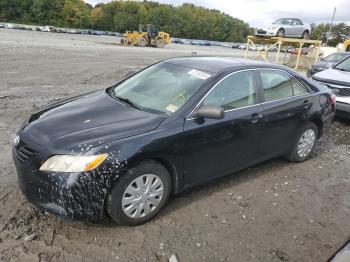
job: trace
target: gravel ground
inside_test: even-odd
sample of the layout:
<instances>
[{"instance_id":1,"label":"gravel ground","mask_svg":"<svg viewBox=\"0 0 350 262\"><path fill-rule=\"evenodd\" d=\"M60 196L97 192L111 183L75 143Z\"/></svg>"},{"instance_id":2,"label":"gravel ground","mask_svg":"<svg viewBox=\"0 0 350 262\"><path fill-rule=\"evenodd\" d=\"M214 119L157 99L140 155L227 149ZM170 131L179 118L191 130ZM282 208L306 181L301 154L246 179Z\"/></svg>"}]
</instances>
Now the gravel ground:
<instances>
[{"instance_id":1,"label":"gravel ground","mask_svg":"<svg viewBox=\"0 0 350 262\"><path fill-rule=\"evenodd\" d=\"M7 30L0 29L0 212L0 261L167 261L172 254L176 255L179 261L326 261L350 236L349 212L350 208L350 122L338 121L319 142L311 159L301 164L289 163L281 157L173 197L163 212L153 221L138 227L121 227L108 220L101 224L89 224L64 220L33 208L23 197L17 187L16 176L11 157L11 141L17 129L23 120L42 106L54 100L107 87L134 71L164 58L189 55L193 52L203 55L218 55L243 56L243 52L226 48L170 45L163 49L127 47L115 45L116 39L111 37L83 36Z\"/></svg>"}]
</instances>

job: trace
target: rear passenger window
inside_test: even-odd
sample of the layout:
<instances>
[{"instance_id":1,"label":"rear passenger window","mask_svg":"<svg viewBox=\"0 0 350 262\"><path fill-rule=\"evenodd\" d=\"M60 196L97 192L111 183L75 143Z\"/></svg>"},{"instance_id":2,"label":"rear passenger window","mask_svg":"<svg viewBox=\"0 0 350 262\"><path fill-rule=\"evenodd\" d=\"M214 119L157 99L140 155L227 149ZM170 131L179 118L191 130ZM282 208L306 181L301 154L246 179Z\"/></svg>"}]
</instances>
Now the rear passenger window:
<instances>
[{"instance_id":1,"label":"rear passenger window","mask_svg":"<svg viewBox=\"0 0 350 262\"><path fill-rule=\"evenodd\" d=\"M288 74L281 71L273 70L261 70L260 73L262 81L264 92L265 102L276 100L290 97L304 94L308 93L304 86L301 85L298 81Z\"/></svg>"},{"instance_id":2,"label":"rear passenger window","mask_svg":"<svg viewBox=\"0 0 350 262\"><path fill-rule=\"evenodd\" d=\"M222 107L225 110L229 110L247 106L255 104L255 94L254 75L253 71L243 71L245 72L240 72L230 75L221 81L208 95L203 102L204 105L213 105Z\"/></svg>"}]
</instances>

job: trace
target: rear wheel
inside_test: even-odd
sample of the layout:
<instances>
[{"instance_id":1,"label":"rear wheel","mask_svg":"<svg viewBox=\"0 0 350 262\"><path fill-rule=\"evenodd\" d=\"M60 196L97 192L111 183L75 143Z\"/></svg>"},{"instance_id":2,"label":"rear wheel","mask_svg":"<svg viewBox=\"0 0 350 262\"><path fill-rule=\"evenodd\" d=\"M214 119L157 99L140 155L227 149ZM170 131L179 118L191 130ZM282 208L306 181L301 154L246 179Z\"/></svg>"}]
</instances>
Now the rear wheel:
<instances>
[{"instance_id":1,"label":"rear wheel","mask_svg":"<svg viewBox=\"0 0 350 262\"><path fill-rule=\"evenodd\" d=\"M305 30L302 35L302 39L309 39L310 36L309 31Z\"/></svg>"},{"instance_id":2,"label":"rear wheel","mask_svg":"<svg viewBox=\"0 0 350 262\"><path fill-rule=\"evenodd\" d=\"M282 28L280 28L277 32L276 36L278 37L282 37L282 39L285 35L285 30Z\"/></svg>"},{"instance_id":3,"label":"rear wheel","mask_svg":"<svg viewBox=\"0 0 350 262\"><path fill-rule=\"evenodd\" d=\"M138 46L142 47L146 47L147 45L147 40L143 37L141 37L138 41Z\"/></svg>"},{"instance_id":4,"label":"rear wheel","mask_svg":"<svg viewBox=\"0 0 350 262\"><path fill-rule=\"evenodd\" d=\"M318 131L317 127L314 123L310 122L308 122L299 130L297 134L297 138L292 150L288 156L288 160L295 162L302 162L308 159L312 153L316 144L316 143L318 136Z\"/></svg>"},{"instance_id":5,"label":"rear wheel","mask_svg":"<svg viewBox=\"0 0 350 262\"><path fill-rule=\"evenodd\" d=\"M159 48L163 48L165 45L165 41L162 39L158 39L156 42L156 46Z\"/></svg>"},{"instance_id":6,"label":"rear wheel","mask_svg":"<svg viewBox=\"0 0 350 262\"><path fill-rule=\"evenodd\" d=\"M143 163L136 167L131 169L123 176L122 176L113 189L109 197L109 213L113 220L119 224L124 225L138 225L150 220L159 213L161 209L165 206L169 198L171 191L171 178L169 173L166 168L155 162L152 161Z\"/></svg>"}]
</instances>

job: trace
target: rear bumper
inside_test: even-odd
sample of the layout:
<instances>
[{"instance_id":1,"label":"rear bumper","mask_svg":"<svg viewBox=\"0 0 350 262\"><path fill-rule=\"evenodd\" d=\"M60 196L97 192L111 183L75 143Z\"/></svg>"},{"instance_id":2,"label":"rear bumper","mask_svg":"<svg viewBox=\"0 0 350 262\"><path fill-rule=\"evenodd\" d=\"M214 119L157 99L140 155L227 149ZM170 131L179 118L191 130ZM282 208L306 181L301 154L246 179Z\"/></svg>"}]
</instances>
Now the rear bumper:
<instances>
[{"instance_id":1,"label":"rear bumper","mask_svg":"<svg viewBox=\"0 0 350 262\"><path fill-rule=\"evenodd\" d=\"M333 123L335 116L336 113L333 110L333 112L324 117L323 122L323 129L319 131L322 133L319 133L319 137L321 137L324 133L329 131Z\"/></svg>"}]
</instances>

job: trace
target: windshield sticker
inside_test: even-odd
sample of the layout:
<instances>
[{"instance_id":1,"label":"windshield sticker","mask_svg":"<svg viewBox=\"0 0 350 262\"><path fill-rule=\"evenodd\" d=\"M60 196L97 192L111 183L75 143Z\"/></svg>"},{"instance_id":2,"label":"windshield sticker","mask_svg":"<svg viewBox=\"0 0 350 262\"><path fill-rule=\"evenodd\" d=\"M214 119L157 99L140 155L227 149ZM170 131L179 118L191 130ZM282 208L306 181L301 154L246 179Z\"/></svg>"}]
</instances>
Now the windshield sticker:
<instances>
[{"instance_id":1,"label":"windshield sticker","mask_svg":"<svg viewBox=\"0 0 350 262\"><path fill-rule=\"evenodd\" d=\"M176 105L170 104L166 107L166 110L171 111L169 112L174 113L176 110L177 112L178 107Z\"/></svg>"},{"instance_id":2,"label":"windshield sticker","mask_svg":"<svg viewBox=\"0 0 350 262\"><path fill-rule=\"evenodd\" d=\"M194 69L193 69L187 73L193 76L197 77L204 80L208 79L211 75L201 71Z\"/></svg>"}]
</instances>

